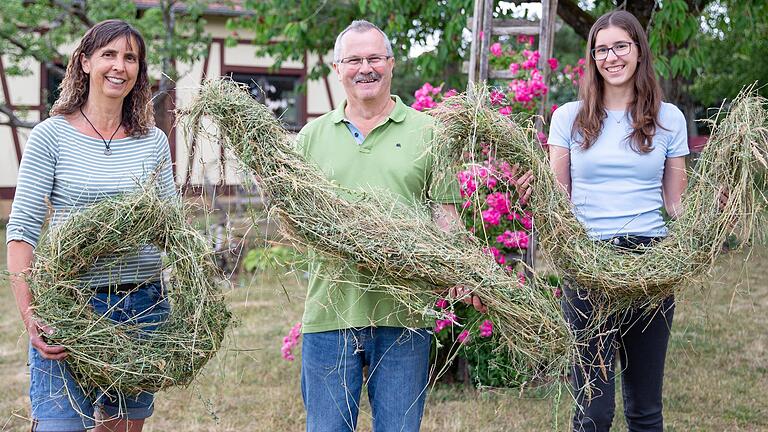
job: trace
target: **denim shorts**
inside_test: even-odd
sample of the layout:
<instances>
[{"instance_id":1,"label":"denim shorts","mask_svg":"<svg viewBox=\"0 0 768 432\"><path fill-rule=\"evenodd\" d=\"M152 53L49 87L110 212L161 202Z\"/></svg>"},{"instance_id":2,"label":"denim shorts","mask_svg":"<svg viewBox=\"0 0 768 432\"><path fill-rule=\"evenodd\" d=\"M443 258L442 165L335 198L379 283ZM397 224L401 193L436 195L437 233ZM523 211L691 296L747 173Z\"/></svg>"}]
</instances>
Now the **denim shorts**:
<instances>
[{"instance_id":1,"label":"denim shorts","mask_svg":"<svg viewBox=\"0 0 768 432\"><path fill-rule=\"evenodd\" d=\"M30 385L30 396L33 422L32 431L48 432L77 431L93 428L95 424L94 415L96 409L100 410L102 419L115 418L134 420L148 418L153 412L154 394L144 392L136 396L130 396L111 393L100 393L88 398L89 391L80 387L73 378L65 361L46 360L30 344L29 351ZM162 322L166 320L170 311L170 306L159 281L146 284L134 291L126 293L97 292L91 299L91 305L97 314L106 315L114 321L135 324L142 324L142 331L152 331Z\"/></svg>"}]
</instances>

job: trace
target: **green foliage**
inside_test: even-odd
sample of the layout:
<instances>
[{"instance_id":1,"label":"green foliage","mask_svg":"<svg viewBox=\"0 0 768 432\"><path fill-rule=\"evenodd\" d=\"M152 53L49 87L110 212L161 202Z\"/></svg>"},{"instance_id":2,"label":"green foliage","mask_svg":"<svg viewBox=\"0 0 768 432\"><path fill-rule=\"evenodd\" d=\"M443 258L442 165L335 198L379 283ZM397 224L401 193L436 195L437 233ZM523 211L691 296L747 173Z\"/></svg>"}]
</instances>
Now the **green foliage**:
<instances>
[{"instance_id":1,"label":"green foliage","mask_svg":"<svg viewBox=\"0 0 768 432\"><path fill-rule=\"evenodd\" d=\"M293 248L280 245L250 249L243 259L243 267L246 271L256 273L264 273L280 269L290 269L298 267L302 267L306 260L304 256L298 252Z\"/></svg>"},{"instance_id":2,"label":"green foliage","mask_svg":"<svg viewBox=\"0 0 768 432\"><path fill-rule=\"evenodd\" d=\"M699 15L690 11L685 0L665 0L662 7L657 10L653 16L652 28L649 34L649 42L654 58L654 65L659 75L663 78L689 77L704 60L703 52L697 48L697 41L695 37L699 30Z\"/></svg>"},{"instance_id":3,"label":"green foliage","mask_svg":"<svg viewBox=\"0 0 768 432\"><path fill-rule=\"evenodd\" d=\"M718 105L723 99L733 99L744 86L758 81L758 87L768 84L768 2L761 0L738 1L734 0L721 0L705 11L704 24L708 31L700 35L701 43L701 51L706 53L691 90L696 99L706 106ZM759 93L765 95L765 88L758 88Z\"/></svg>"},{"instance_id":4,"label":"green foliage","mask_svg":"<svg viewBox=\"0 0 768 432\"><path fill-rule=\"evenodd\" d=\"M161 6L139 12L134 2L121 0L91 0L86 2L38 0L8 0L3 2L3 12L0 16L0 51L9 59L6 71L9 75L22 75L30 73L36 64L29 59L53 66L57 64L66 65L69 59L60 50L63 46L77 42L91 25L108 18L122 19L139 28L148 45L148 62L162 70L163 74L172 79L177 77L175 62L193 62L205 54L210 38L204 31L205 22L201 17L209 0L195 0L180 2L173 0L164 0L160 2L173 16L173 27L167 25L171 20L164 20ZM64 70L53 67L54 74Z\"/></svg>"},{"instance_id":5,"label":"green foliage","mask_svg":"<svg viewBox=\"0 0 768 432\"><path fill-rule=\"evenodd\" d=\"M460 71L461 62L467 55L470 40L462 37L468 18L472 13L474 1L470 0L445 0L421 2L405 2L397 0L350 0L333 2L316 0L302 0L289 3L280 0L245 0L244 6L255 13L251 15L231 19L228 23L229 30L244 29L254 32L257 54L275 57L275 68L287 60L302 60L305 51L326 55L332 51L336 37L352 20L364 18L381 27L390 39L398 62L396 67L398 75L418 75L421 81L445 82L449 87L464 88L466 78ZM333 59L324 57L324 63L310 65L309 79L316 79L327 74ZM415 58L408 61L407 56L413 46L434 47ZM414 88L403 89L402 94L411 94Z\"/></svg>"}]
</instances>

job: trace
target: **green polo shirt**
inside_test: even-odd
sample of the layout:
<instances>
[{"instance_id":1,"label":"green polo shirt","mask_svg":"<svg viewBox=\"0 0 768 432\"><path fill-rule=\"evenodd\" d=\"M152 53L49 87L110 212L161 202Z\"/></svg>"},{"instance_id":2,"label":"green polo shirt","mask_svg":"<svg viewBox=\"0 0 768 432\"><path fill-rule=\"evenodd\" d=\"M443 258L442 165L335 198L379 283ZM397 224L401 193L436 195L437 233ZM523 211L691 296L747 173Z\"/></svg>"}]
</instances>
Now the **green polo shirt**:
<instances>
[{"instance_id":1,"label":"green polo shirt","mask_svg":"<svg viewBox=\"0 0 768 432\"><path fill-rule=\"evenodd\" d=\"M370 132L359 145L345 124L345 101L336 109L307 124L298 134L297 145L304 156L319 167L332 182L348 189L387 190L399 199L414 206L418 203L455 203L459 201L457 181L448 182L437 189L441 191L439 196L428 196L432 167L432 156L429 151L433 136L434 119L405 105L398 96L393 96L396 104L389 117ZM365 326L428 327L432 325L417 314L409 314L407 310L363 272L349 269L337 270L325 266L321 259L315 257L311 262L311 270L302 328L303 332L310 333ZM426 211L424 218L431 217Z\"/></svg>"}]
</instances>

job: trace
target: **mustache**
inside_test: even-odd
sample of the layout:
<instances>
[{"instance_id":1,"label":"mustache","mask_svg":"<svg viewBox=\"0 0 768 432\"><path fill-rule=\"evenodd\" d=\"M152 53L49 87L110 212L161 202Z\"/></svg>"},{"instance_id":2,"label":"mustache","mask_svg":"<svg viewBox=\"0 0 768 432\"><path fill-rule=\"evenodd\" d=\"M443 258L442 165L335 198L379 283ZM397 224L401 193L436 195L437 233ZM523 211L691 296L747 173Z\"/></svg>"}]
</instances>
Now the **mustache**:
<instances>
[{"instance_id":1,"label":"mustache","mask_svg":"<svg viewBox=\"0 0 768 432\"><path fill-rule=\"evenodd\" d=\"M370 80L380 80L383 76L375 71L372 71L368 73L359 73L353 78L353 82L357 83L357 82L361 81Z\"/></svg>"}]
</instances>

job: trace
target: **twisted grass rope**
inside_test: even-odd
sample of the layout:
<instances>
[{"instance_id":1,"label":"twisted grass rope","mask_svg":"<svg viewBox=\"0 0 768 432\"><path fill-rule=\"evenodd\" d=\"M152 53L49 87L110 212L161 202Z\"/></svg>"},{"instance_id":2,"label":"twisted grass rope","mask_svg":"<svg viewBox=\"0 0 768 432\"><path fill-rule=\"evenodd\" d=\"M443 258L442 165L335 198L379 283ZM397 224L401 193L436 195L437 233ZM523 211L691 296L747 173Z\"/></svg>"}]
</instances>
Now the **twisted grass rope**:
<instances>
[{"instance_id":1,"label":"twisted grass rope","mask_svg":"<svg viewBox=\"0 0 768 432\"><path fill-rule=\"evenodd\" d=\"M35 251L36 260L27 279L33 296L34 316L56 330L48 337L49 343L65 346L69 354L66 361L78 383L85 391L102 390L117 391L130 395L145 391L155 391L171 386L190 384L206 363L219 349L231 317L221 295L221 277L212 260L212 251L205 238L190 225L182 203L161 200L152 181L138 191L103 200L76 214L43 236ZM96 314L89 304L94 289L80 284L78 277L91 266L97 257L134 253L143 245L154 245L166 254L167 265L170 269L171 283L167 288L172 309L168 319L153 333L143 332L140 325L114 322Z\"/></svg>"},{"instance_id":2,"label":"twisted grass rope","mask_svg":"<svg viewBox=\"0 0 768 432\"><path fill-rule=\"evenodd\" d=\"M735 235L744 243L764 233L756 228L765 226L761 221L766 203L765 175L768 170L768 138L766 100L758 96L754 88L747 88L733 101L728 112L715 128L707 146L690 175L690 185L683 198L684 213L678 219L669 223L668 237L641 254L628 253L607 242L593 241L575 216L569 199L557 183L531 127L512 122L492 109L486 89L476 88L473 97L459 95L450 98L430 113L440 120L441 126L436 131L438 172L451 176L463 163L467 155L489 149L494 158L518 164L525 170L531 169L537 177L529 204L542 248L562 273L601 298L608 309L616 311L632 306L654 305L689 283L700 282L708 273L728 236ZM729 191L729 200L723 210L717 200L721 190Z\"/></svg>"},{"instance_id":3,"label":"twisted grass rope","mask_svg":"<svg viewBox=\"0 0 768 432\"><path fill-rule=\"evenodd\" d=\"M206 133L221 140L256 177L261 190L267 196L270 211L278 216L283 233L298 247L311 249L347 265L369 269L375 276L377 289L385 290L415 314L438 316L433 306L439 295L436 290L463 284L482 297L500 335L521 369L559 376L566 370L575 353L574 341L560 312L558 303L547 290L541 290L532 284L521 285L517 278L504 272L488 254L483 253L481 245L465 232L446 234L431 221L429 209L408 207L384 191L364 191L343 189L331 183L315 165L307 163L295 149L292 140L267 108L255 102L242 88L228 80L213 80L205 83L199 95L185 114L186 129L198 133L212 121L216 128Z\"/></svg>"}]
</instances>

